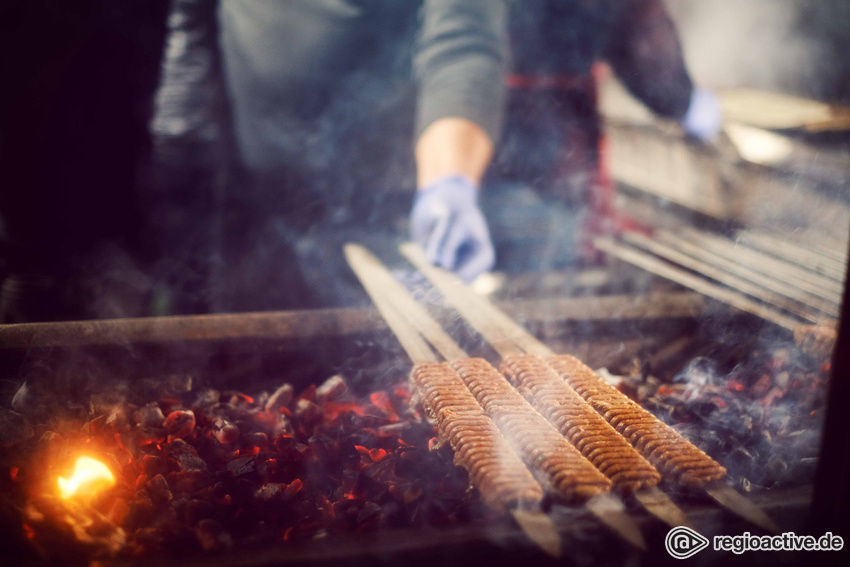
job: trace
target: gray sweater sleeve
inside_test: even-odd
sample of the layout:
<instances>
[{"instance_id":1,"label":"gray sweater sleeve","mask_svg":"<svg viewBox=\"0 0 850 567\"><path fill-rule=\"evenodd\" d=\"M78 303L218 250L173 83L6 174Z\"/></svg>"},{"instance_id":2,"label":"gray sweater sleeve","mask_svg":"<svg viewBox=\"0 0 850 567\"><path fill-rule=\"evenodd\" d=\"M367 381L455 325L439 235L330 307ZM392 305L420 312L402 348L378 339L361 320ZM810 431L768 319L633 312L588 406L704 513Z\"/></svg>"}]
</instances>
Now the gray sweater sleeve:
<instances>
[{"instance_id":1,"label":"gray sweater sleeve","mask_svg":"<svg viewBox=\"0 0 850 567\"><path fill-rule=\"evenodd\" d=\"M422 15L413 68L418 91L416 126L417 138L431 123L442 118L453 117L465 118L481 126L494 142L498 139L502 122L505 90L503 80L507 57L506 0L425 0Z\"/></svg>"}]
</instances>

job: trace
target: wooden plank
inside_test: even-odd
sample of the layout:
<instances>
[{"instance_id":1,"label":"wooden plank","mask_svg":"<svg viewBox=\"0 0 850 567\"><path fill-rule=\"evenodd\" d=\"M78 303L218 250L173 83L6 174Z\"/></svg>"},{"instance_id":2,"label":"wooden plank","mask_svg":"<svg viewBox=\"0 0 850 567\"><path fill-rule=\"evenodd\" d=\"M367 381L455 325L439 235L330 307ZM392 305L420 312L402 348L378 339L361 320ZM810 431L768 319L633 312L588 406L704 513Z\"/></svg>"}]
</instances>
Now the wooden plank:
<instances>
[{"instance_id":1,"label":"wooden plank","mask_svg":"<svg viewBox=\"0 0 850 567\"><path fill-rule=\"evenodd\" d=\"M145 344L250 339L314 339L344 336L362 332L382 331L387 327L379 318L372 316L369 309L322 309L315 310L138 318L15 324L0 325L0 350L9 349L97 346L122 346L130 344Z\"/></svg>"}]
</instances>

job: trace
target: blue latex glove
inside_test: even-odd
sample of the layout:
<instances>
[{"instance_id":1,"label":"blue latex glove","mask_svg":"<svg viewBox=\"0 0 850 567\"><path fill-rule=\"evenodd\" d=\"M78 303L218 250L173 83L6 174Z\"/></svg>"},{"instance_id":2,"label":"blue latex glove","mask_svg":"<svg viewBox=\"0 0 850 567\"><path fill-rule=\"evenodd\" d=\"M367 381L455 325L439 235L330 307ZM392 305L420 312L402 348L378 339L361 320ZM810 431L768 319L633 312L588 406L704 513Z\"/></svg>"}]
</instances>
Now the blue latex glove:
<instances>
[{"instance_id":1,"label":"blue latex glove","mask_svg":"<svg viewBox=\"0 0 850 567\"><path fill-rule=\"evenodd\" d=\"M718 134L722 126L722 112L719 102L713 92L709 90L695 88L692 93L689 107L681 123L685 131L703 141L710 140Z\"/></svg>"},{"instance_id":2,"label":"blue latex glove","mask_svg":"<svg viewBox=\"0 0 850 567\"><path fill-rule=\"evenodd\" d=\"M485 219L477 203L477 187L467 178L460 176L444 177L418 192L410 216L412 238L424 248L429 261L454 272L467 283L482 273L491 269L495 261L495 254Z\"/></svg>"}]
</instances>

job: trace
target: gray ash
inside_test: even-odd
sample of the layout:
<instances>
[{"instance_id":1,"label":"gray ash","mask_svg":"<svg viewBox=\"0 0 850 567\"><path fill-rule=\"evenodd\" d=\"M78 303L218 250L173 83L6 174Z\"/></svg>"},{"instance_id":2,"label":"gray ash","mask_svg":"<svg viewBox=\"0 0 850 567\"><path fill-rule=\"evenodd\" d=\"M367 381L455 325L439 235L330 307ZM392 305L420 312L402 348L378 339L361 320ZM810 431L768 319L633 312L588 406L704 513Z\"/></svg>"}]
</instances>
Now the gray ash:
<instances>
[{"instance_id":1,"label":"gray ash","mask_svg":"<svg viewBox=\"0 0 850 567\"><path fill-rule=\"evenodd\" d=\"M668 384L651 377L625 378L619 387L725 466L734 485L742 491L806 485L812 482L818 456L830 367L802 353L792 346L771 346L757 347L733 368L724 370L708 357L695 358Z\"/></svg>"}]
</instances>

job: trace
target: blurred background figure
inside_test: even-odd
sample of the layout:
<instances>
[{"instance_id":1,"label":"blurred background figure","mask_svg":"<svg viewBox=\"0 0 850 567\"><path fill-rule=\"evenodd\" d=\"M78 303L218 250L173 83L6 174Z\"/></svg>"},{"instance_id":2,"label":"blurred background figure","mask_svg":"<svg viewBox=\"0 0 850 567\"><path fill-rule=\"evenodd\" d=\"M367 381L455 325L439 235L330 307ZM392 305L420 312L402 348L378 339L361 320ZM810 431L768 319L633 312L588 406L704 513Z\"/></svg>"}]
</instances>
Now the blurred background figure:
<instances>
[{"instance_id":1,"label":"blurred background figure","mask_svg":"<svg viewBox=\"0 0 850 567\"><path fill-rule=\"evenodd\" d=\"M363 298L346 267L328 275L328 266L343 266L337 245L347 238L365 239L379 254L410 234L430 249L431 257L469 279L492 263L494 242L499 271L545 271L574 263L583 215L597 206L601 133L595 97L594 62L607 60L624 84L658 114L678 122L695 137L709 138L717 119L712 97L699 94L682 63L680 42L663 6L675 16L694 76L713 87L751 87L832 102L850 102L849 5L843 0L749 0L740 4L719 0L579 0L514 2L508 19L500 2L354 0L210 2L179 0L8 0L0 4L0 61L7 87L0 92L0 319L5 322L97 318L348 304ZM502 128L503 72L507 72L506 125ZM493 152L496 160L480 184L478 176ZM514 51L507 69L507 26ZM464 152L446 143L444 136L461 143ZM284 147L280 165L268 163Z\"/></svg>"},{"instance_id":2,"label":"blurred background figure","mask_svg":"<svg viewBox=\"0 0 850 567\"><path fill-rule=\"evenodd\" d=\"M512 67L506 81L509 88L505 130L486 180L483 205L491 223L500 268L512 271L546 271L567 266L577 261L579 240L584 230L599 230L596 203L602 189L599 146L603 128L597 106L597 81L594 64L605 60L631 93L659 116L678 122L687 133L707 142L716 136L721 126L721 108L712 92L695 87L687 71L677 31L661 0L598 0L594 2L545 0L530 0L513 5L510 20Z\"/></svg>"},{"instance_id":3,"label":"blurred background figure","mask_svg":"<svg viewBox=\"0 0 850 567\"><path fill-rule=\"evenodd\" d=\"M478 207L478 185L498 137L501 114L502 8L499 3L425 2L419 15L411 3L371 2L279 2L222 0L216 17L210 3L182 0L175 2L154 126L156 157L168 174L152 185L152 209L163 220L182 208L191 218L173 218L158 253L162 258L186 246L188 261L175 261L163 289L196 289L210 297L193 296L221 311L345 304L347 271L338 261L339 246L346 237L373 238L373 245L390 250L402 232L386 222L395 216L393 197L412 193L412 172L416 169L418 190L410 220L411 236L425 247L430 259L469 280L493 267L495 257L487 222ZM684 129L700 139L710 140L720 128L720 108L710 91L695 89L686 69L676 31L660 0L536 1L513 3L510 21L512 68L505 80L510 89L505 135L497 150L482 197L497 234L501 268L549 270L575 261L575 242L598 185L600 125L592 67L605 58L630 90L659 115L679 121ZM224 184L218 165L228 160L225 139L230 122L239 166ZM191 258L206 258L213 275L194 267ZM419 90L418 107L413 108L411 74ZM198 253L198 246L216 242L216 252ZM184 300L180 311L205 309ZM408 152L416 135L415 167ZM197 194L186 198L174 181ZM544 223L527 218L539 214L550 217ZM198 217L197 211L223 211Z\"/></svg>"}]
</instances>

